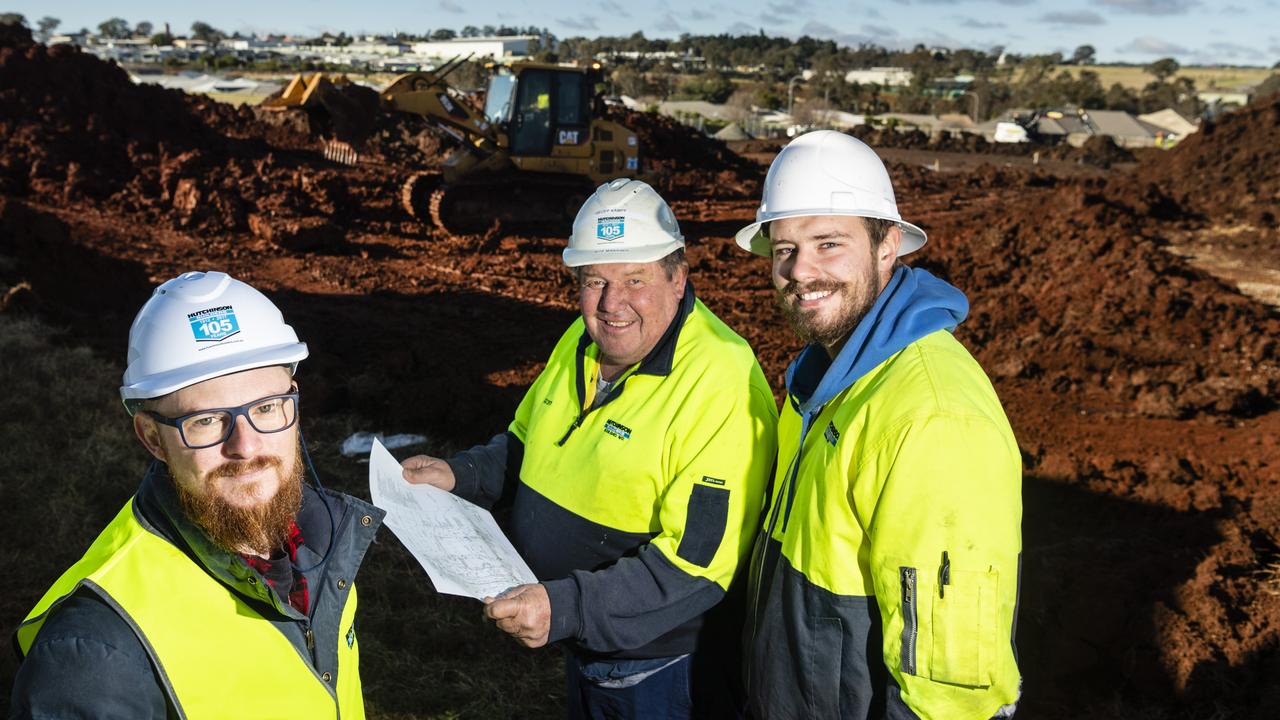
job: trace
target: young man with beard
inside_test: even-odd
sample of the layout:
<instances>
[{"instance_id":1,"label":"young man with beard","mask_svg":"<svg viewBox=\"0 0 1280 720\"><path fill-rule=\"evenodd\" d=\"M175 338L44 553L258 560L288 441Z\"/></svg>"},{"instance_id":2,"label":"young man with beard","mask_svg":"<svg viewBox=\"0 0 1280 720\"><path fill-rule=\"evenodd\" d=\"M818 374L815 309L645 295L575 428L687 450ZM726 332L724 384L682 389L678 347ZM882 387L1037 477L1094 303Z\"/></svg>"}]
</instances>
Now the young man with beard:
<instances>
[{"instance_id":1,"label":"young man with beard","mask_svg":"<svg viewBox=\"0 0 1280 720\"><path fill-rule=\"evenodd\" d=\"M384 514L361 500L303 483L306 453L298 430L299 392L292 375L309 351L266 296L221 272L192 272L160 285L133 322L121 395L139 441L155 459L132 498L77 562L58 579L20 626L15 639L22 659L15 681L10 713L16 718L115 717L359 718L364 716L355 630L355 574Z\"/></svg>"},{"instance_id":2,"label":"young man with beard","mask_svg":"<svg viewBox=\"0 0 1280 720\"><path fill-rule=\"evenodd\" d=\"M778 304L805 347L786 372L788 394L779 423L779 458L768 511L752 559L745 647L749 706L758 718L944 718L956 720L1012 716L1019 696L1020 680L1013 641L1020 574L1020 452L991 383L971 355L950 333L969 310L963 293L925 271L905 266L897 258L923 246L925 233L900 218L888 172L870 147L842 133L823 131L803 135L782 150L769 169L756 221L736 234L740 247L771 258Z\"/></svg>"},{"instance_id":3,"label":"young man with beard","mask_svg":"<svg viewBox=\"0 0 1280 720\"><path fill-rule=\"evenodd\" d=\"M741 616L725 598L750 547L774 455L775 402L751 348L695 297L684 256L684 240L671 209L649 185L635 180L616 180L601 186L579 211L563 260L578 280L581 315L561 337L543 371L528 390L507 432L445 461L421 455L403 462L408 481L431 484L488 507L509 491L513 498L510 538L541 582L514 588L486 604L485 615L526 647L560 643L566 650L568 718L643 718L734 717L740 702L730 687L737 674L736 636Z\"/></svg>"}]
</instances>

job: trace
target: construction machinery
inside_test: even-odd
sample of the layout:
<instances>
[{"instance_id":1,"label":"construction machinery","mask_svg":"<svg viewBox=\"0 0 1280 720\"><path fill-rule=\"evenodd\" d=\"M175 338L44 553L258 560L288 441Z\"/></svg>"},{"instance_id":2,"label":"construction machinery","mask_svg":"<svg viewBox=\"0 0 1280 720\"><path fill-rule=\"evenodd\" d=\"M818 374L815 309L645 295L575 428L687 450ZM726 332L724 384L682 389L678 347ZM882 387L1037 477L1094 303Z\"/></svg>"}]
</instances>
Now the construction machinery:
<instances>
[{"instance_id":1,"label":"construction machinery","mask_svg":"<svg viewBox=\"0 0 1280 720\"><path fill-rule=\"evenodd\" d=\"M377 94L381 111L405 112L426 119L428 126L457 140L457 144L440 166L413 174L401 188L401 204L409 214L455 233L477 232L500 220L505 225L558 224L572 218L589 193L598 185L616 177L641 177L642 148L634 130L602 117L603 105L595 90L602 77L599 64L583 66L530 62L491 67L482 109L446 81L446 77L470 58L455 58L434 70L413 72L397 77ZM340 90L347 78L318 73L308 77L296 76L279 96L262 104L269 108L322 106L333 114L358 113Z\"/></svg>"}]
</instances>

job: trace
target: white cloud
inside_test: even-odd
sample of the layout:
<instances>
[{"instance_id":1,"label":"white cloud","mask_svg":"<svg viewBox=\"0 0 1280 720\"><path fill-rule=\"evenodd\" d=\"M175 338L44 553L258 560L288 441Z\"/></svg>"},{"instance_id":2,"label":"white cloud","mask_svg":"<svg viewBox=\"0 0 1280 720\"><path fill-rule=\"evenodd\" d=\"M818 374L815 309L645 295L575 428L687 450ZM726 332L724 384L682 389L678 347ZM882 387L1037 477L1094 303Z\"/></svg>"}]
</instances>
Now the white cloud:
<instances>
[{"instance_id":1,"label":"white cloud","mask_svg":"<svg viewBox=\"0 0 1280 720\"><path fill-rule=\"evenodd\" d=\"M684 28L670 13L666 13L658 22L655 26L656 29L663 32L682 32Z\"/></svg>"},{"instance_id":2,"label":"white cloud","mask_svg":"<svg viewBox=\"0 0 1280 720\"><path fill-rule=\"evenodd\" d=\"M897 35L897 31L893 28L886 26L866 24L861 29L868 35L889 38Z\"/></svg>"},{"instance_id":3,"label":"white cloud","mask_svg":"<svg viewBox=\"0 0 1280 720\"><path fill-rule=\"evenodd\" d=\"M1261 60L1266 57L1263 53L1254 48L1234 43L1226 42L1213 42L1208 45L1209 49L1217 56L1232 59L1257 60Z\"/></svg>"},{"instance_id":4,"label":"white cloud","mask_svg":"<svg viewBox=\"0 0 1280 720\"><path fill-rule=\"evenodd\" d=\"M602 0L599 4L601 8L607 15L619 17L630 17L630 14L624 5L614 0Z\"/></svg>"},{"instance_id":5,"label":"white cloud","mask_svg":"<svg viewBox=\"0 0 1280 720\"><path fill-rule=\"evenodd\" d=\"M446 12L457 14L460 14L465 12L464 8L460 5L452 0L439 0L439 5L440 9Z\"/></svg>"},{"instance_id":6,"label":"white cloud","mask_svg":"<svg viewBox=\"0 0 1280 720\"><path fill-rule=\"evenodd\" d=\"M716 15L700 8L694 8L689 14L689 19L696 21L704 21L714 19Z\"/></svg>"},{"instance_id":7,"label":"white cloud","mask_svg":"<svg viewBox=\"0 0 1280 720\"><path fill-rule=\"evenodd\" d=\"M599 31L594 16L588 15L568 18L560 18L556 20L563 26L572 30L583 31Z\"/></svg>"},{"instance_id":8,"label":"white cloud","mask_svg":"<svg viewBox=\"0 0 1280 720\"><path fill-rule=\"evenodd\" d=\"M973 18L957 18L958 26L973 29L994 29L1006 27L1005 23L994 21L990 22L978 20Z\"/></svg>"},{"instance_id":9,"label":"white cloud","mask_svg":"<svg viewBox=\"0 0 1280 720\"><path fill-rule=\"evenodd\" d=\"M1056 25L1070 25L1093 26L1103 25L1107 22L1102 16L1095 12L1087 10L1075 10L1073 11L1055 11L1044 14L1039 19L1044 22Z\"/></svg>"},{"instance_id":10,"label":"white cloud","mask_svg":"<svg viewBox=\"0 0 1280 720\"><path fill-rule=\"evenodd\" d=\"M1094 0L1095 5L1113 8L1132 13L1159 16L1185 13L1190 9L1201 4L1198 0Z\"/></svg>"},{"instance_id":11,"label":"white cloud","mask_svg":"<svg viewBox=\"0 0 1280 720\"><path fill-rule=\"evenodd\" d=\"M1142 36L1135 39L1128 44L1116 49L1120 52L1127 52L1165 56L1189 54L1189 50L1181 46L1153 36Z\"/></svg>"},{"instance_id":12,"label":"white cloud","mask_svg":"<svg viewBox=\"0 0 1280 720\"><path fill-rule=\"evenodd\" d=\"M808 21L801 29L801 34L813 37L830 38L841 34L838 30L832 26L819 21Z\"/></svg>"}]
</instances>

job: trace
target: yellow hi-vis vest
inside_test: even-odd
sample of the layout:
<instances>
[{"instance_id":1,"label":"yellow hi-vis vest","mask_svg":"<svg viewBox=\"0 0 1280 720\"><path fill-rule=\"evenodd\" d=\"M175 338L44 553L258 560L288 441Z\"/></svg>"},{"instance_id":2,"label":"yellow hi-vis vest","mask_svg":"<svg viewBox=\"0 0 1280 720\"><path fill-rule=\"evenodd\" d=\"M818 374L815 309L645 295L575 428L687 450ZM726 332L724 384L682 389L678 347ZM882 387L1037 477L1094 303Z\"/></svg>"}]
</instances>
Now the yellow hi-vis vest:
<instances>
[{"instance_id":1,"label":"yellow hi-vis vest","mask_svg":"<svg viewBox=\"0 0 1280 720\"><path fill-rule=\"evenodd\" d=\"M98 595L132 626L148 652L169 697L180 717L293 718L364 718L364 709L358 669L358 647L352 630L357 603L354 585L348 594L339 626L337 678L318 676L309 659L269 621L170 542L148 530L136 519L132 499L103 531L81 559L56 581L19 627L16 640L25 657L46 620L58 604L82 587Z\"/></svg>"}]
</instances>

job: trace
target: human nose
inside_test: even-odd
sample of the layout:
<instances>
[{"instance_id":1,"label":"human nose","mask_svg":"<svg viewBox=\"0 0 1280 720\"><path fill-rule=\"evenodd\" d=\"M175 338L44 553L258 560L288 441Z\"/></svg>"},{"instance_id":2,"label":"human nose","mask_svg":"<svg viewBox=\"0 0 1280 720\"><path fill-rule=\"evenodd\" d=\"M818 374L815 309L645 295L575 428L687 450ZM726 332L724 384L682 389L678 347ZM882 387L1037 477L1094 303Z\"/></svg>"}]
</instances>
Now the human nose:
<instances>
[{"instance_id":1,"label":"human nose","mask_svg":"<svg viewBox=\"0 0 1280 720\"><path fill-rule=\"evenodd\" d=\"M613 314L619 312L624 309L626 305L625 294L618 286L611 284L605 286L601 291L597 309L607 314Z\"/></svg>"},{"instance_id":2,"label":"human nose","mask_svg":"<svg viewBox=\"0 0 1280 720\"><path fill-rule=\"evenodd\" d=\"M804 283L816 279L819 275L819 269L812 252L797 247L791 251L781 263L780 274L785 279L799 283Z\"/></svg>"},{"instance_id":3,"label":"human nose","mask_svg":"<svg viewBox=\"0 0 1280 720\"><path fill-rule=\"evenodd\" d=\"M261 435L248 421L247 415L236 415L231 434L223 444L224 453L230 456L244 458L251 457L259 451L262 445Z\"/></svg>"}]
</instances>

